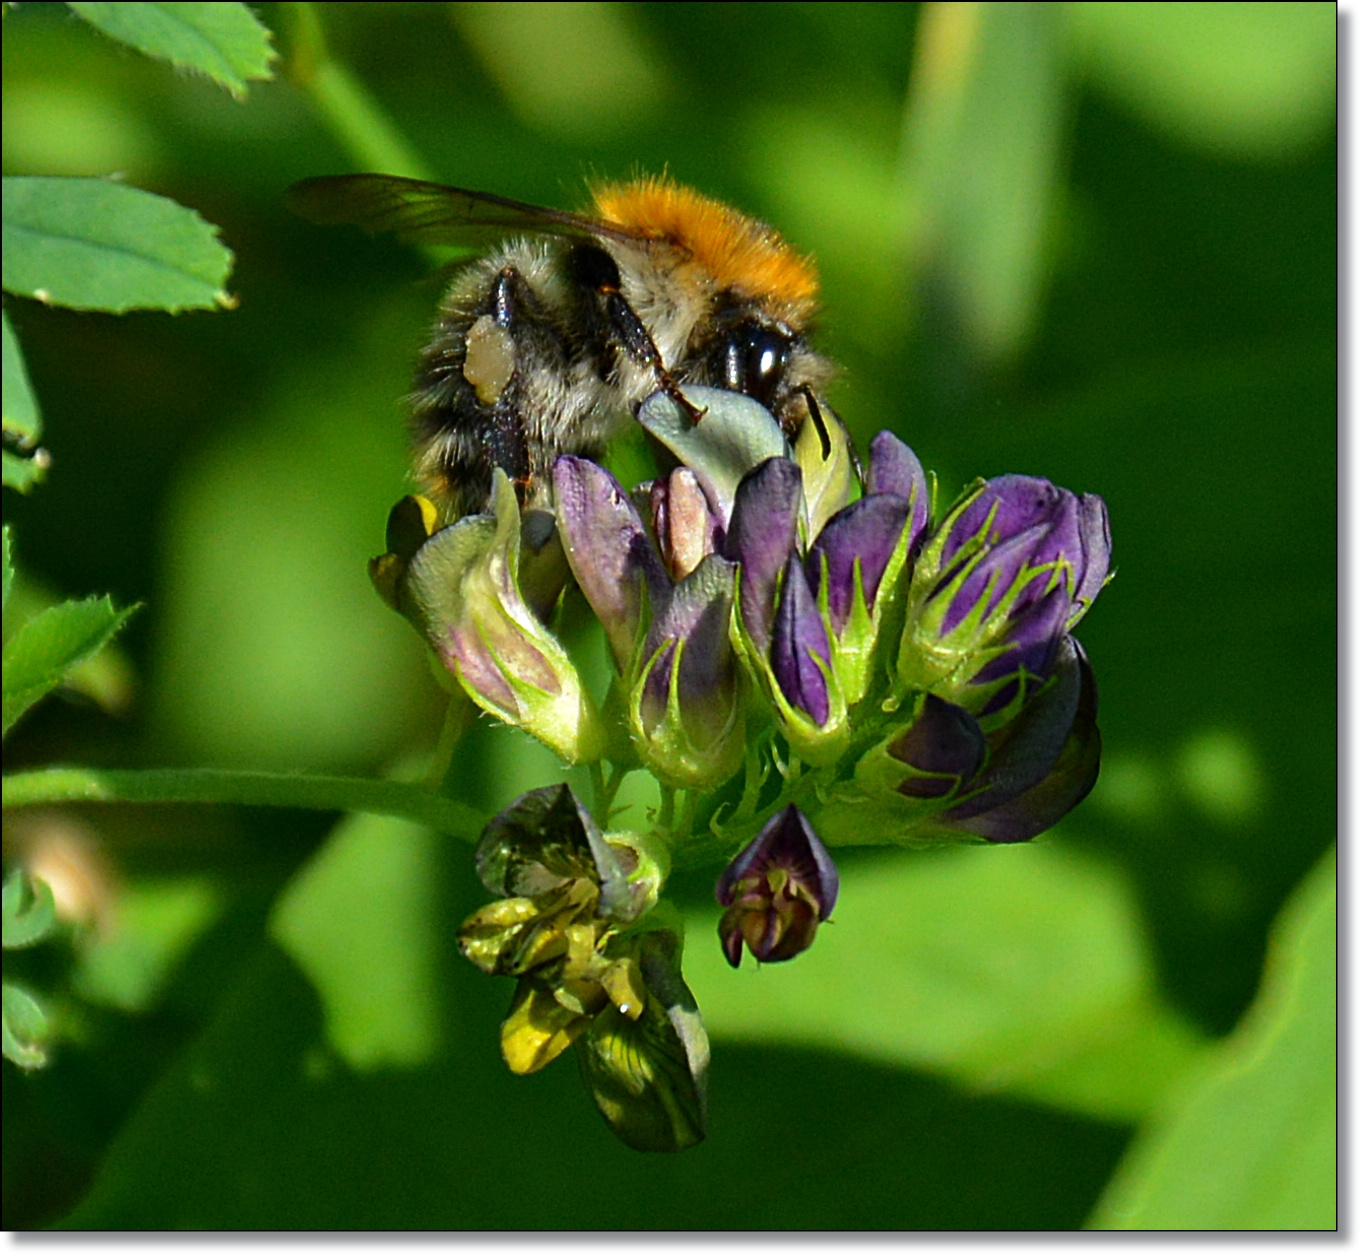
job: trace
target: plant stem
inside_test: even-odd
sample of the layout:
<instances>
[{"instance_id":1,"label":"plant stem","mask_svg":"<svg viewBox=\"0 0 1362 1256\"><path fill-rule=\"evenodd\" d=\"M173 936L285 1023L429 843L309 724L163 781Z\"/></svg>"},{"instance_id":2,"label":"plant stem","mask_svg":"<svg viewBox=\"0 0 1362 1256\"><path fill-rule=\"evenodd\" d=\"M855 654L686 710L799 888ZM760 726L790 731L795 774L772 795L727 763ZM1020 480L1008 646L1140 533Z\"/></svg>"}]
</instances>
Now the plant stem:
<instances>
[{"instance_id":1,"label":"plant stem","mask_svg":"<svg viewBox=\"0 0 1362 1256\"><path fill-rule=\"evenodd\" d=\"M470 722L475 709L472 703L461 690L450 695L441 732L423 783L431 790L443 792L449 776L455 750Z\"/></svg>"},{"instance_id":2,"label":"plant stem","mask_svg":"<svg viewBox=\"0 0 1362 1256\"><path fill-rule=\"evenodd\" d=\"M604 785L599 806L600 814L598 818L603 828L608 828L614 801L624 777L630 769L613 763L610 769L610 773Z\"/></svg>"},{"instance_id":3,"label":"plant stem","mask_svg":"<svg viewBox=\"0 0 1362 1256\"><path fill-rule=\"evenodd\" d=\"M588 766L589 774L592 787L592 801L591 814L597 825L603 828L608 827L605 821L608 813L608 803L604 801L605 787L605 781L602 763L598 760L591 762Z\"/></svg>"},{"instance_id":4,"label":"plant stem","mask_svg":"<svg viewBox=\"0 0 1362 1256\"><path fill-rule=\"evenodd\" d=\"M434 793L418 785L374 779L206 769L107 770L83 768L50 768L3 777L3 801L5 808L66 803L118 802L144 804L186 803L243 805L362 812L408 819L472 843L477 841L486 819L466 805Z\"/></svg>"}]
</instances>

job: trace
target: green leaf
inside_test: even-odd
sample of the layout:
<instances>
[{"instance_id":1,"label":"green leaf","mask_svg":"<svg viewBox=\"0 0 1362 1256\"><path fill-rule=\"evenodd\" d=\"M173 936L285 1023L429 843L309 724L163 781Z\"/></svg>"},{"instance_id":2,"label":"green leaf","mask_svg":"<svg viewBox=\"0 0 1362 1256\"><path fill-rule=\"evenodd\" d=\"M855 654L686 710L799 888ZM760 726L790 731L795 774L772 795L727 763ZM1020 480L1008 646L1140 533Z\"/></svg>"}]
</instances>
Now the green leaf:
<instances>
[{"instance_id":1,"label":"green leaf","mask_svg":"<svg viewBox=\"0 0 1362 1256\"><path fill-rule=\"evenodd\" d=\"M1135 905L1113 870L1052 842L1041 845L946 850L864 860L844 868L836 912L809 951L787 964L729 970L718 945L716 912L689 919L686 974L715 1041L799 1042L852 1052L866 1059L935 1072L975 1090L1013 1094L1108 1119L1138 1120L1197 1054L1199 1036L1159 1000Z\"/></svg>"},{"instance_id":2,"label":"green leaf","mask_svg":"<svg viewBox=\"0 0 1362 1256\"><path fill-rule=\"evenodd\" d=\"M3 434L27 449L36 443L41 433L41 421L36 401L33 395L22 354L6 312L0 312L0 364L2 364L3 398L0 408L3 413Z\"/></svg>"},{"instance_id":3,"label":"green leaf","mask_svg":"<svg viewBox=\"0 0 1362 1256\"><path fill-rule=\"evenodd\" d=\"M3 926L3 949L8 950L18 949L37 944L50 933L56 924L55 906L51 889L43 880L30 878L24 869L16 868L4 881L0 916Z\"/></svg>"},{"instance_id":4,"label":"green leaf","mask_svg":"<svg viewBox=\"0 0 1362 1256\"><path fill-rule=\"evenodd\" d=\"M120 313L132 309L160 309L171 311L232 305L232 299L222 290L232 267L232 253L216 239L217 229L192 210L148 192L106 180L85 178L21 177L3 179L3 215L4 287L9 292L72 308Z\"/></svg>"},{"instance_id":5,"label":"green leaf","mask_svg":"<svg viewBox=\"0 0 1362 1256\"><path fill-rule=\"evenodd\" d=\"M112 643L73 667L63 678L64 687L88 698L107 714L117 716L125 714L131 706L136 686L136 676L130 659L117 643ZM24 624L42 611L65 600L26 572L15 573L4 611L4 632L6 641L13 636Z\"/></svg>"},{"instance_id":6,"label":"green leaf","mask_svg":"<svg viewBox=\"0 0 1362 1256\"><path fill-rule=\"evenodd\" d=\"M1337 1225L1337 977L1336 970L1337 916L1336 853L1331 849L1286 904L1273 928L1262 991L1234 1034L1215 1049L1135 1142L1088 1224L1095 1229L1213 1230L1332 1230Z\"/></svg>"},{"instance_id":7,"label":"green leaf","mask_svg":"<svg viewBox=\"0 0 1362 1256\"><path fill-rule=\"evenodd\" d=\"M70 668L90 657L107 643L126 621L133 610L116 610L108 596L66 602L43 611L22 626L4 646L3 726L0 732L6 733L26 710L61 682Z\"/></svg>"},{"instance_id":8,"label":"green leaf","mask_svg":"<svg viewBox=\"0 0 1362 1256\"><path fill-rule=\"evenodd\" d=\"M3 1000L3 1055L24 1069L34 1069L45 1065L48 1058L45 1045L50 1033L48 1021L41 1007L25 990L6 981L0 994Z\"/></svg>"},{"instance_id":9,"label":"green leaf","mask_svg":"<svg viewBox=\"0 0 1362 1256\"><path fill-rule=\"evenodd\" d=\"M242 3L86 3L70 2L69 7L101 32L146 54L203 75L222 85L239 100L247 93L246 79L271 79L270 63L276 55L270 44L271 34Z\"/></svg>"}]
</instances>

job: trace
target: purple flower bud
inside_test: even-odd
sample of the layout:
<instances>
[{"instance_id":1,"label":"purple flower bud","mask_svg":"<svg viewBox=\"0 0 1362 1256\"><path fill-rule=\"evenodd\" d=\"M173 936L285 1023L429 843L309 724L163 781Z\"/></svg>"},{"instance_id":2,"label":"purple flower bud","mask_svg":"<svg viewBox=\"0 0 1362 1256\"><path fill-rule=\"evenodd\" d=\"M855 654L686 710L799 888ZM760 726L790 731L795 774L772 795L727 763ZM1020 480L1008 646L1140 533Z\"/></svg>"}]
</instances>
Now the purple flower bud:
<instances>
[{"instance_id":1,"label":"purple flower bud","mask_svg":"<svg viewBox=\"0 0 1362 1256\"><path fill-rule=\"evenodd\" d=\"M729 865L716 884L717 901L726 908L718 929L725 955L732 967L739 967L744 942L759 962L775 962L791 958L811 946L819 923L829 919L837 898L839 879L833 860L801 811L792 804L771 818L754 840Z\"/></svg>"},{"instance_id":2,"label":"purple flower bud","mask_svg":"<svg viewBox=\"0 0 1362 1256\"><path fill-rule=\"evenodd\" d=\"M929 522L931 494L927 479L919 460L910 448L890 432L882 431L872 439L869 448L869 465L866 480L866 495L889 494L911 503L910 552L915 550Z\"/></svg>"},{"instance_id":3,"label":"purple flower bud","mask_svg":"<svg viewBox=\"0 0 1362 1256\"><path fill-rule=\"evenodd\" d=\"M671 585L633 503L611 474L590 460L566 455L556 461L553 472L559 524L567 559L581 589L603 625L621 673L628 668L635 648L645 585L655 605L665 601Z\"/></svg>"},{"instance_id":4,"label":"purple flower bud","mask_svg":"<svg viewBox=\"0 0 1362 1256\"><path fill-rule=\"evenodd\" d=\"M737 665L729 638L735 566L712 553L672 591L650 625L641 656L642 674L629 709L635 745L644 763L661 779L677 787L694 788L718 783L740 767L743 751L742 722L739 717Z\"/></svg>"},{"instance_id":5,"label":"purple flower bud","mask_svg":"<svg viewBox=\"0 0 1362 1256\"><path fill-rule=\"evenodd\" d=\"M983 555L954 593L942 628L947 634L978 607L986 617L1011 595L1014 600L1009 617L1014 624L1026 619L1033 608L1040 607L1053 588L1061 586L1070 609L1084 593L1083 610L1105 580L1110 556L1105 504L1091 494L1081 497L1039 478L1008 474L991 481L943 527L945 541L939 562L946 573L940 584L949 585L958 572L953 560L968 546L965 561L977 554ZM1046 607L1041 616L1051 622L1054 617Z\"/></svg>"},{"instance_id":6,"label":"purple flower bud","mask_svg":"<svg viewBox=\"0 0 1362 1256\"><path fill-rule=\"evenodd\" d=\"M792 553L787 562L779 606L773 627L770 654L771 671L787 701L802 710L818 725L826 724L830 711L827 671L831 666L831 650L828 635L801 561ZM821 660L824 665L821 669L815 659Z\"/></svg>"},{"instance_id":7,"label":"purple flower bud","mask_svg":"<svg viewBox=\"0 0 1362 1256\"><path fill-rule=\"evenodd\" d=\"M971 784L971 796L939 817L949 826L996 842L1027 841L1050 827L1081 802L1095 783L1100 765L1101 741L1097 726L1097 694L1094 676L1083 649L1073 637L1062 638L1051 684L1027 704L1016 717L990 737L990 757L987 766Z\"/></svg>"},{"instance_id":8,"label":"purple flower bud","mask_svg":"<svg viewBox=\"0 0 1362 1256\"><path fill-rule=\"evenodd\" d=\"M1097 496L1073 494L1042 479L1009 474L974 488L956 505L926 547L915 571L908 624L898 662L900 679L910 688L931 689L967 706L978 715L990 716L1025 702L1056 666L1058 645L1086 611L1108 576L1110 543L1105 504Z\"/></svg>"},{"instance_id":9,"label":"purple flower bud","mask_svg":"<svg viewBox=\"0 0 1362 1256\"><path fill-rule=\"evenodd\" d=\"M749 472L738 485L725 545L726 557L741 564L739 595L743 625L758 650L764 653L770 645L777 582L796 544L801 500L802 473L796 464L785 458L770 458Z\"/></svg>"},{"instance_id":10,"label":"purple flower bud","mask_svg":"<svg viewBox=\"0 0 1362 1256\"><path fill-rule=\"evenodd\" d=\"M905 796L925 799L943 797L968 784L983 765L987 752L987 743L977 721L964 709L928 693L916 721L888 747L888 754L923 774L906 777L896 788Z\"/></svg>"},{"instance_id":11,"label":"purple flower bud","mask_svg":"<svg viewBox=\"0 0 1362 1256\"><path fill-rule=\"evenodd\" d=\"M855 598L854 576L858 560L867 609L873 610L880 583L898 544L909 516L909 502L895 495L880 494L866 497L842 510L829 521L811 547L806 566L809 582L817 588L826 562L828 589L828 605L834 632L840 636L851 614Z\"/></svg>"}]
</instances>

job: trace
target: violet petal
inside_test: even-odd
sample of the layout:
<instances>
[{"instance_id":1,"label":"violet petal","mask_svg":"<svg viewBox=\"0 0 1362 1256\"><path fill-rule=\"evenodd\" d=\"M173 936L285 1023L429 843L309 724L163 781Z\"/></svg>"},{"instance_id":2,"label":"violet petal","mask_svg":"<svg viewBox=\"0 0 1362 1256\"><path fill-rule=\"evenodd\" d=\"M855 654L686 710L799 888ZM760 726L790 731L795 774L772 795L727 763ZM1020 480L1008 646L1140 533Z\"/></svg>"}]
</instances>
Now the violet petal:
<instances>
[{"instance_id":1,"label":"violet petal","mask_svg":"<svg viewBox=\"0 0 1362 1256\"><path fill-rule=\"evenodd\" d=\"M958 819L952 826L994 842L1016 842L1029 840L1054 825L1086 797L1097 778L1100 766L1101 740L1096 721L1097 695L1094 675L1080 646L1069 637L1075 651L1080 679L1080 694L1072 727L1056 762L1044 778L1027 790L983 813Z\"/></svg>"},{"instance_id":2,"label":"violet petal","mask_svg":"<svg viewBox=\"0 0 1362 1256\"><path fill-rule=\"evenodd\" d=\"M847 623L854 601L854 569L856 558L860 559L867 606L872 610L881 579L902 534L909 510L907 501L893 495L883 494L863 498L837 513L824 528L812 546L806 564L810 583L816 587L821 577L822 559L826 555L829 586L829 608L834 629L839 635Z\"/></svg>"},{"instance_id":3,"label":"violet petal","mask_svg":"<svg viewBox=\"0 0 1362 1256\"><path fill-rule=\"evenodd\" d=\"M1086 608L1098 595L1109 573L1111 552L1111 539L1108 512L1104 499L1094 494L1083 494L1078 499L1080 536L1084 559L1081 571L1076 568L1077 577L1074 601Z\"/></svg>"},{"instance_id":4,"label":"violet petal","mask_svg":"<svg viewBox=\"0 0 1362 1256\"><path fill-rule=\"evenodd\" d=\"M787 701L792 705L800 708L819 726L826 723L830 710L826 677L814 661L815 655L830 667L830 643L802 564L793 553L787 563L780 603L772 630L770 653L771 669Z\"/></svg>"},{"instance_id":5,"label":"violet petal","mask_svg":"<svg viewBox=\"0 0 1362 1256\"><path fill-rule=\"evenodd\" d=\"M578 584L605 628L617 664L623 672L629 665L635 643L645 582L655 606L666 601L671 585L632 502L611 474L589 460L565 455L556 461L553 473L559 523L567 558Z\"/></svg>"},{"instance_id":6,"label":"violet petal","mask_svg":"<svg viewBox=\"0 0 1362 1256\"><path fill-rule=\"evenodd\" d=\"M785 458L770 458L745 475L738 486L725 544L725 557L741 564L740 601L743 624L759 651L769 648L777 583L796 542L803 476L796 464Z\"/></svg>"},{"instance_id":7,"label":"violet petal","mask_svg":"<svg viewBox=\"0 0 1362 1256\"><path fill-rule=\"evenodd\" d=\"M877 434L870 443L866 495L888 493L912 503L910 547L915 546L927 526L930 503L930 491L926 475L917 456L909 447L892 433L886 430Z\"/></svg>"},{"instance_id":8,"label":"violet petal","mask_svg":"<svg viewBox=\"0 0 1362 1256\"><path fill-rule=\"evenodd\" d=\"M978 816L1012 801L1044 779L1055 766L1075 725L1086 686L1091 688L1091 670L1074 638L1065 636L1059 646L1051 684L1029 702L1007 726L990 738L991 756L987 766L974 783L981 791L943 814L947 820L963 820Z\"/></svg>"},{"instance_id":9,"label":"violet petal","mask_svg":"<svg viewBox=\"0 0 1362 1256\"><path fill-rule=\"evenodd\" d=\"M887 748L889 754L919 771L934 774L930 777L909 777L898 786L899 792L911 797L926 798L942 797L961 785L969 783L983 764L987 751L987 742L978 724L969 711L929 693L925 698L922 709L912 726Z\"/></svg>"}]
</instances>

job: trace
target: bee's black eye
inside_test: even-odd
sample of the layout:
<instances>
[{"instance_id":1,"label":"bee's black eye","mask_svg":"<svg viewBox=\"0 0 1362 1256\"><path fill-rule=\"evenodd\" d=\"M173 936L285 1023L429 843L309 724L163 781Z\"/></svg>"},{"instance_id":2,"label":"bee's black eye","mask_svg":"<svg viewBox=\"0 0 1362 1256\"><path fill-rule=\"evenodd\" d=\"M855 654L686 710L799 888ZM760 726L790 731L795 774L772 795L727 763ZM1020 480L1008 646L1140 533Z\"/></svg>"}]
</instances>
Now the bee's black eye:
<instances>
[{"instance_id":1,"label":"bee's black eye","mask_svg":"<svg viewBox=\"0 0 1362 1256\"><path fill-rule=\"evenodd\" d=\"M720 374L724 387L747 395L764 405L769 405L784 374L791 344L790 338L782 332L754 323L743 323L732 328L720 341Z\"/></svg>"},{"instance_id":2,"label":"bee's black eye","mask_svg":"<svg viewBox=\"0 0 1362 1256\"><path fill-rule=\"evenodd\" d=\"M595 244L583 243L574 246L570 251L569 258L573 278L582 286L593 291L618 290L621 284L621 277L617 264L609 254Z\"/></svg>"}]
</instances>

